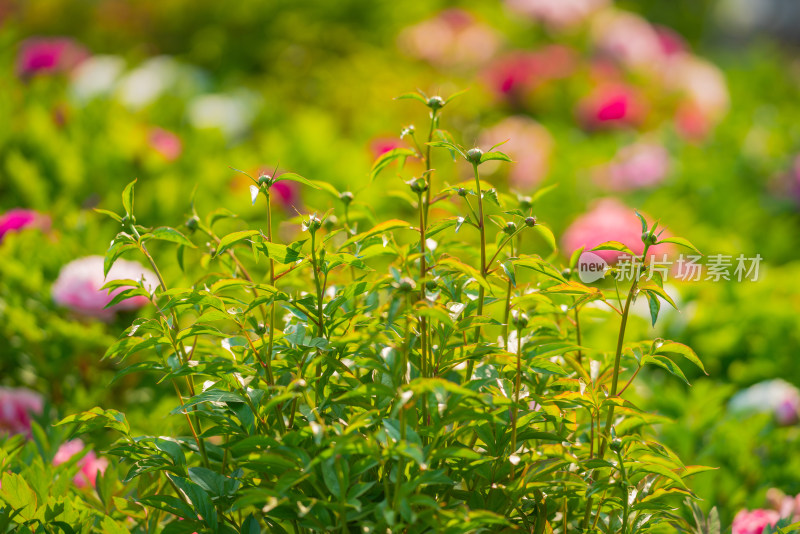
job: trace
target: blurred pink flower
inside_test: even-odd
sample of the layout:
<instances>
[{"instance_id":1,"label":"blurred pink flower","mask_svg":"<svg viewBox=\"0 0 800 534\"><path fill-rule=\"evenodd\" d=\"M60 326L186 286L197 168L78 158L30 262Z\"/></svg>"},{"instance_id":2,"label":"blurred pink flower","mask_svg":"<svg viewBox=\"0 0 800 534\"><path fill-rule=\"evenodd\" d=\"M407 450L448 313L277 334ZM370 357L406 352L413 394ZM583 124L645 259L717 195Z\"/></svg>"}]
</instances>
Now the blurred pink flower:
<instances>
[{"instance_id":1,"label":"blurred pink flower","mask_svg":"<svg viewBox=\"0 0 800 534\"><path fill-rule=\"evenodd\" d=\"M579 102L577 109L579 119L585 128L592 129L612 128L623 126L635 126L643 121L646 111L644 104L639 95L632 87L618 83L604 83L595 88L592 92Z\"/></svg>"},{"instance_id":2,"label":"blurred pink flower","mask_svg":"<svg viewBox=\"0 0 800 534\"><path fill-rule=\"evenodd\" d=\"M21 230L25 228L38 228L46 231L50 227L50 222L49 218L34 211L18 208L8 211L0 216L0 242L7 232Z\"/></svg>"},{"instance_id":3,"label":"blurred pink flower","mask_svg":"<svg viewBox=\"0 0 800 534\"><path fill-rule=\"evenodd\" d=\"M798 416L800 412L800 391L793 385L781 379L772 379L757 383L736 393L729 402L729 409L734 413L763 412L772 413L777 423L781 425L789 425L798 422Z\"/></svg>"},{"instance_id":4,"label":"blurred pink flower","mask_svg":"<svg viewBox=\"0 0 800 534\"><path fill-rule=\"evenodd\" d=\"M148 138L150 147L163 156L168 161L174 161L181 155L183 146L179 137L172 132L161 128L151 128Z\"/></svg>"},{"instance_id":5,"label":"blurred pink flower","mask_svg":"<svg viewBox=\"0 0 800 534\"><path fill-rule=\"evenodd\" d=\"M478 21L468 12L456 8L444 10L434 17L404 29L399 36L400 47L411 55L441 67L471 67L482 64L493 56L499 46L500 42L497 32L489 26Z\"/></svg>"},{"instance_id":6,"label":"blurred pink flower","mask_svg":"<svg viewBox=\"0 0 800 534\"><path fill-rule=\"evenodd\" d=\"M24 434L30 437L32 415L42 413L44 404L41 395L31 390L23 388L0 388L0 435L7 434Z\"/></svg>"},{"instance_id":7,"label":"blurred pink flower","mask_svg":"<svg viewBox=\"0 0 800 534\"><path fill-rule=\"evenodd\" d=\"M663 74L665 86L680 94L682 98L676 113L676 124L679 132L690 140L698 140L706 137L712 127L724 117L730 107L730 99L726 81L723 73L719 68L707 61L688 54L678 54L669 63Z\"/></svg>"},{"instance_id":8,"label":"blurred pink flower","mask_svg":"<svg viewBox=\"0 0 800 534\"><path fill-rule=\"evenodd\" d=\"M780 518L779 512L772 510L759 509L751 511L743 509L737 513L734 519L732 527L732 534L761 534L767 525L774 526Z\"/></svg>"},{"instance_id":9,"label":"blurred pink flower","mask_svg":"<svg viewBox=\"0 0 800 534\"><path fill-rule=\"evenodd\" d=\"M152 291L157 284L157 276L137 262L120 259L116 261L104 280L103 273L104 258L100 256L89 256L71 262L62 268L57 279L52 288L52 294L55 302L80 314L110 321L117 311L139 309L149 302L145 296L135 296L124 300L107 309L103 308L117 295L126 288L120 287L108 294L106 290L99 289L108 281L123 279L140 280L143 276L145 287Z\"/></svg>"},{"instance_id":10,"label":"blurred pink flower","mask_svg":"<svg viewBox=\"0 0 800 534\"><path fill-rule=\"evenodd\" d=\"M576 250L583 246L588 250L607 241L617 241L623 243L639 256L643 251L641 223L633 210L614 198L604 198L595 202L590 211L578 217L568 228L562 237L562 246L566 255L570 255ZM656 255L656 259L660 259L662 255L671 252L673 248L665 244L650 247L648 256ZM597 251L596 253L609 263L613 263L625 253L614 251Z\"/></svg>"},{"instance_id":11,"label":"blurred pink flower","mask_svg":"<svg viewBox=\"0 0 800 534\"><path fill-rule=\"evenodd\" d=\"M671 28L659 25L653 25L654 28L657 34L663 54L668 57L681 53L688 52L689 48L684 38L677 32Z\"/></svg>"},{"instance_id":12,"label":"blurred pink flower","mask_svg":"<svg viewBox=\"0 0 800 534\"><path fill-rule=\"evenodd\" d=\"M288 212L292 212L295 207L299 207L298 205L301 197L299 184L293 181L285 180L275 183L270 189L271 197L275 202L276 204Z\"/></svg>"},{"instance_id":13,"label":"blurred pink flower","mask_svg":"<svg viewBox=\"0 0 800 534\"><path fill-rule=\"evenodd\" d=\"M506 6L513 12L542 22L555 29L561 29L573 26L581 22L594 12L608 4L610 0L505 0Z\"/></svg>"},{"instance_id":14,"label":"blurred pink flower","mask_svg":"<svg viewBox=\"0 0 800 534\"><path fill-rule=\"evenodd\" d=\"M626 146L619 151L613 161L597 170L595 180L601 185L610 190L617 191L627 191L655 185L661 182L666 176L670 167L670 159L668 151L660 144L648 141L641 141L632 145Z\"/></svg>"},{"instance_id":15,"label":"blurred pink flower","mask_svg":"<svg viewBox=\"0 0 800 534\"><path fill-rule=\"evenodd\" d=\"M50 74L69 71L89 56L88 51L81 45L72 39L64 37L57 38L35 37L26 40L21 43L17 59L17 74L23 77L27 77L37 74Z\"/></svg>"},{"instance_id":16,"label":"blurred pink flower","mask_svg":"<svg viewBox=\"0 0 800 534\"><path fill-rule=\"evenodd\" d=\"M548 171L550 159L554 144L553 138L543 126L534 120L524 116L511 116L501 121L482 133L479 142L480 146L491 146L507 140L507 142L497 149L508 154L514 162L510 164L509 178L512 186L521 190L529 190L540 183ZM485 173L490 174L493 170L491 164L487 162Z\"/></svg>"},{"instance_id":17,"label":"blurred pink flower","mask_svg":"<svg viewBox=\"0 0 800 534\"><path fill-rule=\"evenodd\" d=\"M497 97L520 96L534 89L546 81L568 77L574 71L577 60L577 54L571 48L561 45L548 45L538 50L527 52L518 51L509 53L493 61L485 70L483 76L485 83Z\"/></svg>"},{"instance_id":18,"label":"blurred pink flower","mask_svg":"<svg viewBox=\"0 0 800 534\"><path fill-rule=\"evenodd\" d=\"M407 148L407 145L399 138L384 137L373 139L370 143L370 150L373 158L377 158L383 154L397 148Z\"/></svg>"},{"instance_id":19,"label":"blurred pink flower","mask_svg":"<svg viewBox=\"0 0 800 534\"><path fill-rule=\"evenodd\" d=\"M612 58L628 68L659 69L660 63L666 56L659 34L645 19L633 13L620 10L606 10L597 15L594 19L592 25L592 35L595 48L602 54Z\"/></svg>"},{"instance_id":20,"label":"blurred pink flower","mask_svg":"<svg viewBox=\"0 0 800 534\"><path fill-rule=\"evenodd\" d=\"M79 470L73 478L73 483L80 488L84 488L90 485L94 488L96 479L98 473L104 473L108 465L107 459L103 458L98 458L94 451L90 451L78 461ZM53 465L57 466L68 461L74 456L82 452L85 448L84 443L79 439L75 439L64 443L60 446L53 460Z\"/></svg>"},{"instance_id":21,"label":"blurred pink flower","mask_svg":"<svg viewBox=\"0 0 800 534\"><path fill-rule=\"evenodd\" d=\"M790 518L792 523L800 521L800 495L792 497L787 495L777 488L770 488L767 492L766 497L768 502L772 509L776 510L779 514L781 518Z\"/></svg>"}]
</instances>

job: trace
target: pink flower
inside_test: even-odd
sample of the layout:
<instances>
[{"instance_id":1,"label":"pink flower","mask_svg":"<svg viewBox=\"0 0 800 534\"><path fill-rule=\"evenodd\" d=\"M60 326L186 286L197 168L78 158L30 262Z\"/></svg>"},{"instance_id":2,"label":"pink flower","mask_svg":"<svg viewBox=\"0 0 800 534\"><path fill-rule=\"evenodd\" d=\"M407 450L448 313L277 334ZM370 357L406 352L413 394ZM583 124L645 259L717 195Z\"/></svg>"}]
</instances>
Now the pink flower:
<instances>
[{"instance_id":1,"label":"pink flower","mask_svg":"<svg viewBox=\"0 0 800 534\"><path fill-rule=\"evenodd\" d=\"M542 22L555 29L561 29L573 26L581 22L598 9L608 4L608 0L505 0L505 4L512 12L523 15Z\"/></svg>"},{"instance_id":2,"label":"pink flower","mask_svg":"<svg viewBox=\"0 0 800 534\"><path fill-rule=\"evenodd\" d=\"M597 201L590 211L580 216L571 224L562 237L562 246L567 257L582 246L587 250L608 241L617 241L623 243L637 255L642 254L644 245L641 240L641 223L634 211L617 200L612 198L605 198ZM595 253L611 264L625 253L614 251L598 251ZM656 255L656 259L660 259L663 254L670 252L672 248L666 245L650 246L649 256Z\"/></svg>"},{"instance_id":3,"label":"pink flower","mask_svg":"<svg viewBox=\"0 0 800 534\"><path fill-rule=\"evenodd\" d=\"M271 197L276 203L279 206L288 212L292 212L294 207L298 207L300 199L300 188L297 182L286 180L275 183L270 189Z\"/></svg>"},{"instance_id":4,"label":"pink flower","mask_svg":"<svg viewBox=\"0 0 800 534\"><path fill-rule=\"evenodd\" d=\"M68 71L72 69L89 56L88 51L77 42L69 38L41 38L37 37L25 40L21 44L17 59L17 74L23 77L27 77L37 74L51 74Z\"/></svg>"},{"instance_id":5,"label":"pink flower","mask_svg":"<svg viewBox=\"0 0 800 534\"><path fill-rule=\"evenodd\" d=\"M554 143L551 135L543 126L534 120L524 116L512 116L503 120L487 130L480 136L479 146L491 146L507 140L507 142L497 149L508 154L514 162L509 165L509 178L513 187L523 190L528 190L539 184L547 173ZM489 174L501 166L488 163L481 167L486 167L485 173Z\"/></svg>"},{"instance_id":6,"label":"pink flower","mask_svg":"<svg viewBox=\"0 0 800 534\"><path fill-rule=\"evenodd\" d=\"M182 154L182 143L179 137L175 134L167 130L159 128L152 128L149 133L149 143L150 147L160 154L168 161L174 161Z\"/></svg>"},{"instance_id":7,"label":"pink flower","mask_svg":"<svg viewBox=\"0 0 800 534\"><path fill-rule=\"evenodd\" d=\"M79 470L73 478L73 483L80 488L84 488L90 485L94 488L96 479L98 473L104 473L108 465L107 459L103 458L98 458L94 451L89 451L77 463ZM64 443L60 446L53 460L53 465L56 466L64 463L68 461L74 456L82 452L85 448L84 444L80 439L75 439Z\"/></svg>"},{"instance_id":8,"label":"pink flower","mask_svg":"<svg viewBox=\"0 0 800 534\"><path fill-rule=\"evenodd\" d=\"M688 54L678 54L668 65L664 72L664 82L666 87L673 90L683 97L676 114L676 122L679 132L692 141L706 137L712 126L721 120L729 109L730 99L726 81L723 73L718 67L704 60Z\"/></svg>"},{"instance_id":9,"label":"pink flower","mask_svg":"<svg viewBox=\"0 0 800 534\"><path fill-rule=\"evenodd\" d=\"M596 181L608 189L615 191L626 191L655 185L661 182L667 175L670 165L669 153L662 145L652 142L642 141L621 149L611 163L600 168L595 176Z\"/></svg>"},{"instance_id":10,"label":"pink flower","mask_svg":"<svg viewBox=\"0 0 800 534\"><path fill-rule=\"evenodd\" d=\"M0 434L24 434L30 437L32 414L42 414L43 408L43 399L38 393L24 388L0 388Z\"/></svg>"},{"instance_id":11,"label":"pink flower","mask_svg":"<svg viewBox=\"0 0 800 534\"><path fill-rule=\"evenodd\" d=\"M377 158L383 154L397 148L407 148L407 145L401 139L388 137L384 138L383 137L374 139L370 142L370 148L373 158Z\"/></svg>"},{"instance_id":12,"label":"pink flower","mask_svg":"<svg viewBox=\"0 0 800 534\"><path fill-rule=\"evenodd\" d=\"M797 422L800 411L800 391L793 385L781 379L772 379L760 382L736 393L729 402L729 409L734 413L763 412L773 414L778 424L783 425L789 425Z\"/></svg>"},{"instance_id":13,"label":"pink flower","mask_svg":"<svg viewBox=\"0 0 800 534\"><path fill-rule=\"evenodd\" d=\"M105 280L103 274L104 257L100 256L89 256L71 262L62 268L57 279L52 288L52 294L55 302L80 314L99 318L103 320L111 320L117 311L126 310L135 310L144 306L149 302L145 296L135 296L124 300L107 309L103 308L125 287L117 288L109 294L100 288L108 281L122 279L139 280L144 277L145 287L152 291L157 284L157 276L137 262L120 259L116 261Z\"/></svg>"},{"instance_id":14,"label":"pink flower","mask_svg":"<svg viewBox=\"0 0 800 534\"><path fill-rule=\"evenodd\" d=\"M411 55L441 67L469 67L481 64L491 58L499 47L499 38L492 28L475 20L471 13L458 9L447 9L432 18L404 29L399 36L399 46Z\"/></svg>"},{"instance_id":15,"label":"pink flower","mask_svg":"<svg viewBox=\"0 0 800 534\"><path fill-rule=\"evenodd\" d=\"M48 217L41 215L34 211L17 208L9 211L0 216L0 242L7 232L21 230L25 228L38 228L46 231L50 227L50 222Z\"/></svg>"},{"instance_id":16,"label":"pink flower","mask_svg":"<svg viewBox=\"0 0 800 534\"><path fill-rule=\"evenodd\" d=\"M643 18L633 13L619 10L607 10L597 16L592 25L592 32L595 48L604 55L612 58L627 67L637 69L660 69L660 64L666 57L662 43L656 30Z\"/></svg>"},{"instance_id":17,"label":"pink flower","mask_svg":"<svg viewBox=\"0 0 800 534\"><path fill-rule=\"evenodd\" d=\"M767 525L773 526L779 521L780 517L779 513L774 510L769 510L759 509L752 511L743 509L737 513L734 519L732 527L732 534L761 534Z\"/></svg>"},{"instance_id":18,"label":"pink flower","mask_svg":"<svg viewBox=\"0 0 800 534\"><path fill-rule=\"evenodd\" d=\"M512 52L494 61L484 72L483 77L490 90L498 97L521 96L531 91L546 81L568 77L574 71L576 63L576 54L571 48L560 45L550 45L533 52Z\"/></svg>"},{"instance_id":19,"label":"pink flower","mask_svg":"<svg viewBox=\"0 0 800 534\"><path fill-rule=\"evenodd\" d=\"M637 92L627 85L615 83L605 83L597 87L578 104L578 116L584 127L591 130L595 129L634 126L642 122L646 113L645 107Z\"/></svg>"}]
</instances>

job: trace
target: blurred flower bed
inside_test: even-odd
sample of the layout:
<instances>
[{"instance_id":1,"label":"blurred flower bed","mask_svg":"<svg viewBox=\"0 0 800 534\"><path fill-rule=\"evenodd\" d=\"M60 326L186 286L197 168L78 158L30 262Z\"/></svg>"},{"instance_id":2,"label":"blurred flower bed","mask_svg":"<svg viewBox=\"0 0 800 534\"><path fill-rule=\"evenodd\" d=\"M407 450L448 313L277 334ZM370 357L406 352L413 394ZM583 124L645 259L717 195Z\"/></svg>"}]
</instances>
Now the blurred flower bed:
<instances>
[{"instance_id":1,"label":"blurred flower bed","mask_svg":"<svg viewBox=\"0 0 800 534\"><path fill-rule=\"evenodd\" d=\"M149 417L164 401L161 388L146 376L128 375L109 385L117 369L102 354L136 313L150 314L142 297L103 308L113 297L103 293L103 256L117 226L91 208L117 206L120 188L137 176L137 213L142 225L168 220L175 227L189 216L191 199L206 211L234 207L250 221L264 221L265 213L250 205L247 181L229 167L252 171L288 169L354 193L352 214L391 213L406 219L414 210L368 181L372 159L409 141L382 125L408 122L414 111L404 102L386 103L411 87L448 94L469 87L451 113L467 144L491 145L502 142L514 165L485 167L488 181L509 185L523 204L544 188L556 187L535 205L536 214L552 222L563 264L579 247L616 239L641 253L634 207L691 241L707 255L763 257L758 281L669 281L683 311L667 315L654 333L645 308L630 326L631 337L669 337L691 345L702 358L710 377L686 367L691 389L650 370L636 393L639 403L672 419L658 430L663 440L688 463L719 467L692 479L704 512L717 505L724 525L745 534L799 513L794 495L800 494L798 356L800 349L800 240L800 112L795 104L800 73L791 56L769 41L724 47L689 17L666 24L658 8L596 0L509 0L499 4L464 3L454 7L348 1L273 4L164 1L76 3L62 0L44 3L0 3L0 114L0 340L0 432L30 436L32 419L45 426L57 416L94 407L125 408L132 425L153 434L169 432L169 422ZM325 191L302 190L281 182L282 234L299 233L298 214L326 210L338 200ZM83 488L108 462L91 451L81 458L74 484ZM154 274L135 262L118 262L108 278L153 280ZM53 464L65 463L85 447L56 433ZM586 336L601 345L612 338L588 318ZM449 166L441 171L451 184L469 177L469 169ZM177 260L169 276L181 276Z\"/></svg>"}]
</instances>

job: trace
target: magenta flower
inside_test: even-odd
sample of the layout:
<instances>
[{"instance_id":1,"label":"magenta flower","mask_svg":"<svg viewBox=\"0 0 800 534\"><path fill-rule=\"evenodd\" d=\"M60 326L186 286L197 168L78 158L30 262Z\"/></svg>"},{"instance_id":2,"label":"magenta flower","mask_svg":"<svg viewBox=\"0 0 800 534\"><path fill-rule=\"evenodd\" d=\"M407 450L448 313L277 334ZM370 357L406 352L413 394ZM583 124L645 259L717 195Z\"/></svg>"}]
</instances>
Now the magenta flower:
<instances>
[{"instance_id":1,"label":"magenta flower","mask_svg":"<svg viewBox=\"0 0 800 534\"><path fill-rule=\"evenodd\" d=\"M774 510L769 510L759 509L751 511L743 509L737 513L734 519L732 527L732 534L761 534L766 526L773 526L780 520L780 514Z\"/></svg>"},{"instance_id":2,"label":"magenta flower","mask_svg":"<svg viewBox=\"0 0 800 534\"><path fill-rule=\"evenodd\" d=\"M135 296L124 300L107 309L105 307L116 295L126 288L120 287L109 293L101 288L107 281L123 279L138 280L144 278L145 287L152 291L157 284L157 276L137 262L119 259L113 266L104 280L103 273L104 258L100 256L89 256L71 262L62 268L58 278L52 288L53 299L56 303L82 315L94 317L104 320L111 320L117 311L138 309L150 302L145 296Z\"/></svg>"},{"instance_id":3,"label":"magenta flower","mask_svg":"<svg viewBox=\"0 0 800 534\"><path fill-rule=\"evenodd\" d=\"M88 51L80 44L69 38L52 38L36 37L25 40L21 44L17 59L17 74L22 77L28 77L38 74L51 74L70 71L90 55Z\"/></svg>"},{"instance_id":4,"label":"magenta flower","mask_svg":"<svg viewBox=\"0 0 800 534\"><path fill-rule=\"evenodd\" d=\"M79 488L84 488L88 486L94 487L96 479L98 473L104 473L108 466L108 461L104 458L98 458L94 451L89 451L77 463L79 469L73 479L73 483ZM80 439L75 439L64 443L60 446L53 460L53 465L57 466L68 461L77 454L81 453L85 448L84 444Z\"/></svg>"},{"instance_id":5,"label":"magenta flower","mask_svg":"<svg viewBox=\"0 0 800 534\"><path fill-rule=\"evenodd\" d=\"M370 150L374 159L376 159L383 154L397 148L408 148L406 144L401 139L388 137L373 139L370 143Z\"/></svg>"},{"instance_id":6,"label":"magenta flower","mask_svg":"<svg viewBox=\"0 0 800 534\"><path fill-rule=\"evenodd\" d=\"M574 71L576 63L576 53L571 48L560 45L549 45L535 51L527 52L518 51L510 53L493 61L484 72L483 77L488 88L498 97L516 97L523 96L543 83L552 80L566 78Z\"/></svg>"},{"instance_id":7,"label":"magenta flower","mask_svg":"<svg viewBox=\"0 0 800 534\"><path fill-rule=\"evenodd\" d=\"M160 154L168 161L174 161L181 155L183 147L180 138L175 134L167 130L160 128L152 128L149 133L149 143L150 147Z\"/></svg>"},{"instance_id":8,"label":"magenta flower","mask_svg":"<svg viewBox=\"0 0 800 534\"><path fill-rule=\"evenodd\" d=\"M441 67L469 67L482 64L491 58L499 47L500 40L495 31L489 26L479 22L468 12L458 9L447 9L432 18L404 29L399 36L400 47L413 56Z\"/></svg>"},{"instance_id":9,"label":"magenta flower","mask_svg":"<svg viewBox=\"0 0 800 534\"><path fill-rule=\"evenodd\" d=\"M670 166L670 159L668 151L660 144L646 141L642 141L623 148L619 151L613 161L599 169L595 175L596 181L605 188L615 191L626 191L657 185L666 177Z\"/></svg>"},{"instance_id":10,"label":"magenta flower","mask_svg":"<svg viewBox=\"0 0 800 534\"><path fill-rule=\"evenodd\" d=\"M27 228L38 228L42 230L46 230L50 227L50 222L49 218L34 211L18 208L8 211L0 216L0 241L2 241L3 236L10 231L18 231Z\"/></svg>"},{"instance_id":11,"label":"magenta flower","mask_svg":"<svg viewBox=\"0 0 800 534\"><path fill-rule=\"evenodd\" d=\"M623 243L637 255L642 254L644 245L641 240L641 223L634 211L617 200L612 198L606 198L597 200L590 211L580 216L571 224L562 237L562 246L567 257L582 246L588 250L607 241L617 241ZM595 253L611 264L620 258L624 253L615 251L599 251ZM658 260L662 255L671 251L672 247L665 245L650 246L649 256L655 255Z\"/></svg>"},{"instance_id":12,"label":"magenta flower","mask_svg":"<svg viewBox=\"0 0 800 534\"><path fill-rule=\"evenodd\" d=\"M32 416L42 414L44 404L41 395L31 390L23 388L6 388L0 387L0 434L23 434L30 437Z\"/></svg>"},{"instance_id":13,"label":"magenta flower","mask_svg":"<svg viewBox=\"0 0 800 534\"><path fill-rule=\"evenodd\" d=\"M285 180L274 183L270 189L271 197L275 202L276 204L288 212L293 211L293 208L298 207L300 200L300 188L297 182L286 180Z\"/></svg>"},{"instance_id":14,"label":"magenta flower","mask_svg":"<svg viewBox=\"0 0 800 534\"><path fill-rule=\"evenodd\" d=\"M613 83L601 84L578 104L578 116L583 126L589 130L630 126L635 126L643 121L645 114L645 107L638 94L633 88L622 84Z\"/></svg>"},{"instance_id":15,"label":"magenta flower","mask_svg":"<svg viewBox=\"0 0 800 534\"><path fill-rule=\"evenodd\" d=\"M507 140L499 149L508 154L515 162L509 166L509 176L512 187L522 190L529 190L539 184L547 174L554 142L549 132L540 124L534 120L524 116L512 116L501 121L483 133L478 144L482 146L491 146ZM490 175L497 166L487 162L482 168L486 167L483 172Z\"/></svg>"}]
</instances>

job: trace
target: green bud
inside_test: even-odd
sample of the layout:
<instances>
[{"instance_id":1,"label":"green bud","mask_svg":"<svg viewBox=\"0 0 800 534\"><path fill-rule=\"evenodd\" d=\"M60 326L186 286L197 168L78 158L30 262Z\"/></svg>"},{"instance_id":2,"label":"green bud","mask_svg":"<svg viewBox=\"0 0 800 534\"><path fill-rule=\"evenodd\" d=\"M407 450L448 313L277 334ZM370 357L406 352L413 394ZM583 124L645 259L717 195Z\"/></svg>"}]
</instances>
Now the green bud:
<instances>
[{"instance_id":1,"label":"green bud","mask_svg":"<svg viewBox=\"0 0 800 534\"><path fill-rule=\"evenodd\" d=\"M412 192L419 194L424 192L428 190L428 185L427 181L423 178L413 178L405 183L411 188Z\"/></svg>"},{"instance_id":2,"label":"green bud","mask_svg":"<svg viewBox=\"0 0 800 534\"><path fill-rule=\"evenodd\" d=\"M434 291L438 288L438 284L439 283L434 280L430 280L426 282L426 289L429 291Z\"/></svg>"},{"instance_id":3,"label":"green bud","mask_svg":"<svg viewBox=\"0 0 800 534\"><path fill-rule=\"evenodd\" d=\"M467 153L467 160L471 163L475 164L479 164L482 156L483 156L483 151L478 148L472 148Z\"/></svg>"},{"instance_id":4,"label":"green bud","mask_svg":"<svg viewBox=\"0 0 800 534\"><path fill-rule=\"evenodd\" d=\"M354 197L353 193L349 191L345 191L345 192L340 193L339 197L342 202L346 205L348 205L353 201Z\"/></svg>"},{"instance_id":5,"label":"green bud","mask_svg":"<svg viewBox=\"0 0 800 534\"><path fill-rule=\"evenodd\" d=\"M510 222L507 222L505 228L504 226L503 232L509 235L513 235L517 230L517 226L513 221L508 221Z\"/></svg>"},{"instance_id":6,"label":"green bud","mask_svg":"<svg viewBox=\"0 0 800 534\"><path fill-rule=\"evenodd\" d=\"M263 187L267 187L267 188L271 186L273 182L272 177L268 175L263 175L259 176L258 181L259 186Z\"/></svg>"},{"instance_id":7,"label":"green bud","mask_svg":"<svg viewBox=\"0 0 800 534\"><path fill-rule=\"evenodd\" d=\"M619 437L614 437L611 441L609 445L609 448L614 452L620 452L622 449L622 441Z\"/></svg>"},{"instance_id":8,"label":"green bud","mask_svg":"<svg viewBox=\"0 0 800 534\"><path fill-rule=\"evenodd\" d=\"M310 215L308 221L304 221L303 225L305 229L312 233L316 232L320 228L322 224L321 220L315 215Z\"/></svg>"},{"instance_id":9,"label":"green bud","mask_svg":"<svg viewBox=\"0 0 800 534\"><path fill-rule=\"evenodd\" d=\"M414 280L408 277L404 277L397 283L393 284L396 289L402 292L411 292L416 288L416 284Z\"/></svg>"},{"instance_id":10,"label":"green bud","mask_svg":"<svg viewBox=\"0 0 800 534\"><path fill-rule=\"evenodd\" d=\"M520 208L524 210L527 210L532 208L533 204L531 197L529 196L518 195L518 200Z\"/></svg>"},{"instance_id":11,"label":"green bud","mask_svg":"<svg viewBox=\"0 0 800 534\"><path fill-rule=\"evenodd\" d=\"M338 218L334 215L330 215L324 220L323 225L325 229L330 231L332 229L336 226L338 222Z\"/></svg>"},{"instance_id":12,"label":"green bud","mask_svg":"<svg viewBox=\"0 0 800 534\"><path fill-rule=\"evenodd\" d=\"M566 268L562 270L561 274L564 278L569 279L572 273L571 269L567 268Z\"/></svg>"},{"instance_id":13,"label":"green bud","mask_svg":"<svg viewBox=\"0 0 800 534\"><path fill-rule=\"evenodd\" d=\"M195 216L191 216L185 223L185 225L189 231L193 233L198 227L199 221L197 217Z\"/></svg>"},{"instance_id":14,"label":"green bud","mask_svg":"<svg viewBox=\"0 0 800 534\"><path fill-rule=\"evenodd\" d=\"M527 325L529 320L528 316L524 312L520 312L517 310L512 310L511 315L511 321L513 326L520 330L525 328Z\"/></svg>"},{"instance_id":15,"label":"green bud","mask_svg":"<svg viewBox=\"0 0 800 534\"><path fill-rule=\"evenodd\" d=\"M537 220L534 216L530 216L525 219L525 223L527 227L533 227L537 224Z\"/></svg>"},{"instance_id":16,"label":"green bud","mask_svg":"<svg viewBox=\"0 0 800 534\"><path fill-rule=\"evenodd\" d=\"M464 188L462 187L458 189L458 195L462 197L466 197L468 195L468 191Z\"/></svg>"},{"instance_id":17,"label":"green bud","mask_svg":"<svg viewBox=\"0 0 800 534\"><path fill-rule=\"evenodd\" d=\"M256 327L255 331L258 335L262 335L266 333L266 326L263 322L259 322Z\"/></svg>"},{"instance_id":18,"label":"green bud","mask_svg":"<svg viewBox=\"0 0 800 534\"><path fill-rule=\"evenodd\" d=\"M642 234L641 238L643 243L652 245L656 243L657 242L657 238L654 233L648 232L646 232Z\"/></svg>"},{"instance_id":19,"label":"green bud","mask_svg":"<svg viewBox=\"0 0 800 534\"><path fill-rule=\"evenodd\" d=\"M439 96L433 96L427 99L427 106L434 111L442 108L446 104L443 98Z\"/></svg>"},{"instance_id":20,"label":"green bud","mask_svg":"<svg viewBox=\"0 0 800 534\"><path fill-rule=\"evenodd\" d=\"M135 216L131 215L125 215L122 219L121 223L124 228L127 229L132 229L136 222Z\"/></svg>"}]
</instances>

